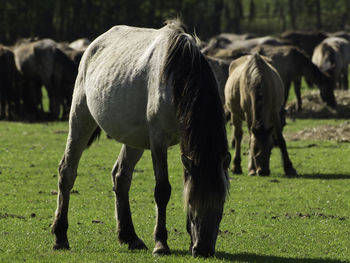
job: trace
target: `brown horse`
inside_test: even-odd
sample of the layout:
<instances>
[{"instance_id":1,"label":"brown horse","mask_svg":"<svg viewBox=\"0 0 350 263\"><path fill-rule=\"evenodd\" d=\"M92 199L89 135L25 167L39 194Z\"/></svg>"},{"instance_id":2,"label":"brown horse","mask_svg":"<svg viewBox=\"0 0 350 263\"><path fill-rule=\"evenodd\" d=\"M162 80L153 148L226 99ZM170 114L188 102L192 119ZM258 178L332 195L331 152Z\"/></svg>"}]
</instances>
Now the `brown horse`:
<instances>
[{"instance_id":1,"label":"brown horse","mask_svg":"<svg viewBox=\"0 0 350 263\"><path fill-rule=\"evenodd\" d=\"M312 61L324 72L328 74L332 77L333 83L333 89L338 88L348 90L348 68L350 61L350 42L343 38L335 37L331 37L326 39L318 45L315 49L312 57Z\"/></svg>"},{"instance_id":2,"label":"brown horse","mask_svg":"<svg viewBox=\"0 0 350 263\"><path fill-rule=\"evenodd\" d=\"M208 55L212 55L212 51L218 49L226 49L233 43L237 41L245 40L253 38L255 38L255 35L251 33L242 34L226 33L222 33L218 35L213 37L209 40L208 44L201 48L202 53Z\"/></svg>"},{"instance_id":3,"label":"brown horse","mask_svg":"<svg viewBox=\"0 0 350 263\"><path fill-rule=\"evenodd\" d=\"M224 104L225 100L224 93L225 86L228 76L229 67L231 62L231 60L221 59L210 57L206 57L214 73L218 84L218 87L220 98L223 104Z\"/></svg>"},{"instance_id":4,"label":"brown horse","mask_svg":"<svg viewBox=\"0 0 350 263\"><path fill-rule=\"evenodd\" d=\"M274 37L268 36L264 36L266 37L249 38L251 39L240 40L233 42L223 47L221 46L215 46L211 47L209 46L206 48L202 49L202 52L206 55L212 56L216 56L216 53L223 49L230 50L236 50L249 51L255 47L259 45L264 45L262 44L276 46L284 44L280 41L280 40Z\"/></svg>"},{"instance_id":5,"label":"brown horse","mask_svg":"<svg viewBox=\"0 0 350 263\"><path fill-rule=\"evenodd\" d=\"M17 89L15 84L16 76L16 70L13 51L8 47L0 45L0 119L6 119L10 120L13 118L12 114L19 115L20 99L20 95Z\"/></svg>"},{"instance_id":6,"label":"brown horse","mask_svg":"<svg viewBox=\"0 0 350 263\"><path fill-rule=\"evenodd\" d=\"M274 139L280 149L282 156L284 170L286 175L296 175L296 171L293 167L288 155L286 143L282 134L282 129L280 112L284 102L284 91L283 84L277 71L269 64L265 58L255 53L256 54L243 56L233 61L230 66L228 79L225 88L225 106L230 110L232 123L234 127L233 138L235 142L235 152L233 162L233 172L238 174L242 173L240 151L243 132L242 129L242 121L246 119L250 135L250 148L249 175L270 175L269 161Z\"/></svg>"},{"instance_id":7,"label":"brown horse","mask_svg":"<svg viewBox=\"0 0 350 263\"><path fill-rule=\"evenodd\" d=\"M252 52L257 52L262 55L270 58L274 67L278 72L284 84L285 90L285 99L284 104L287 101L291 84L293 81L294 85L294 88L297 100L298 111L302 109L302 102L300 88L301 90L301 79L303 75L309 83L315 84L319 88L321 99L329 105L333 107L336 103L330 77L324 73L315 65L312 62L302 50L294 46L274 46L262 45L253 49Z\"/></svg>"},{"instance_id":8,"label":"brown horse","mask_svg":"<svg viewBox=\"0 0 350 263\"><path fill-rule=\"evenodd\" d=\"M70 102L73 91L73 87L77 71L77 66L57 47L57 43L50 39L44 39L36 41L17 45L14 50L15 54L15 59L17 68L24 78L30 81L34 79L41 82L47 90L49 98L50 119L56 119L60 116L61 106L63 110L63 116L68 114Z\"/></svg>"},{"instance_id":9,"label":"brown horse","mask_svg":"<svg viewBox=\"0 0 350 263\"><path fill-rule=\"evenodd\" d=\"M294 45L305 51L307 55L308 55L310 59L312 57L314 48L325 39L328 37L325 33L318 31L297 31L291 30L293 31L287 31L281 34L280 39L287 44Z\"/></svg>"}]
</instances>

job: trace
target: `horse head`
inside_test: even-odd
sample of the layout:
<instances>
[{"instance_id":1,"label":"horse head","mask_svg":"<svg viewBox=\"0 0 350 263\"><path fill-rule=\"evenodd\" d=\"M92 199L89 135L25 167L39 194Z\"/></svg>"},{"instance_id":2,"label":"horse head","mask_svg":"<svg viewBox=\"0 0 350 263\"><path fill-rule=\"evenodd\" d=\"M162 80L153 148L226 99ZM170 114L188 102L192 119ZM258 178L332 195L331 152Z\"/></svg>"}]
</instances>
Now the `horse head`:
<instances>
[{"instance_id":1,"label":"horse head","mask_svg":"<svg viewBox=\"0 0 350 263\"><path fill-rule=\"evenodd\" d=\"M227 170L229 166L231 158L230 153L227 153L220 161L220 167L218 167L216 176L221 178L222 185L218 184L217 181L207 182L200 182L198 179L204 171L192 160L184 154L182 156L182 160L184 167L185 177L185 195L188 200L186 205L187 211L187 230L190 235L191 239L190 251L194 257L200 256L207 257L214 255L215 251L215 245L219 230L219 225L222 218L226 193L229 183Z\"/></svg>"},{"instance_id":2,"label":"horse head","mask_svg":"<svg viewBox=\"0 0 350 263\"><path fill-rule=\"evenodd\" d=\"M252 162L251 167L255 167L254 172L258 175L263 176L267 176L270 174L269 163L271 152L273 145L272 128L266 130L263 126L259 127L253 126L251 131L250 146L250 153L252 156ZM252 172L254 171L249 171Z\"/></svg>"}]
</instances>

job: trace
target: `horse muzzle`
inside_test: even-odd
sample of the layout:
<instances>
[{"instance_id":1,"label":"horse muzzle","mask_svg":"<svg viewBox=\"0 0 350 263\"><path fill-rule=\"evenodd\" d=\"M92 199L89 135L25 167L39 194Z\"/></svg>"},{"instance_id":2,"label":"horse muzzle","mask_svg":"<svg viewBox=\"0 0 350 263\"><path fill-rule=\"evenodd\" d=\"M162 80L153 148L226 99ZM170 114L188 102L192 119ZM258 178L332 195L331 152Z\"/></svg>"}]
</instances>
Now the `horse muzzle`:
<instances>
[{"instance_id":1,"label":"horse muzzle","mask_svg":"<svg viewBox=\"0 0 350 263\"><path fill-rule=\"evenodd\" d=\"M192 256L195 257L201 257L205 258L213 256L215 253L215 248L206 249L202 249L196 246L195 245L192 249Z\"/></svg>"}]
</instances>

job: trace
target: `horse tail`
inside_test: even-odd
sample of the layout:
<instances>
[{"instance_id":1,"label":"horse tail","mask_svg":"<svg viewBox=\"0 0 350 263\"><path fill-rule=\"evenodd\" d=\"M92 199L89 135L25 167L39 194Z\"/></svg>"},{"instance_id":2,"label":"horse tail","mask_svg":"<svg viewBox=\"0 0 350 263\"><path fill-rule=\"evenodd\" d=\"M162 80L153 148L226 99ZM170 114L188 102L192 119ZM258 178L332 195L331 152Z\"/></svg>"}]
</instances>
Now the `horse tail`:
<instances>
[{"instance_id":1,"label":"horse tail","mask_svg":"<svg viewBox=\"0 0 350 263\"><path fill-rule=\"evenodd\" d=\"M249 76L250 76L247 80L249 88L250 86L253 90L253 101L252 105L253 109L252 124L252 128L253 132L257 135L262 134L265 129L263 120L264 106L263 78L264 74L263 70L267 67L266 63L260 55L256 53L254 53L251 58L247 65L248 69Z\"/></svg>"},{"instance_id":2,"label":"horse tail","mask_svg":"<svg viewBox=\"0 0 350 263\"><path fill-rule=\"evenodd\" d=\"M94 142L100 138L101 132L101 128L99 127L97 127L94 131L89 140L87 144L87 148L91 146Z\"/></svg>"}]
</instances>

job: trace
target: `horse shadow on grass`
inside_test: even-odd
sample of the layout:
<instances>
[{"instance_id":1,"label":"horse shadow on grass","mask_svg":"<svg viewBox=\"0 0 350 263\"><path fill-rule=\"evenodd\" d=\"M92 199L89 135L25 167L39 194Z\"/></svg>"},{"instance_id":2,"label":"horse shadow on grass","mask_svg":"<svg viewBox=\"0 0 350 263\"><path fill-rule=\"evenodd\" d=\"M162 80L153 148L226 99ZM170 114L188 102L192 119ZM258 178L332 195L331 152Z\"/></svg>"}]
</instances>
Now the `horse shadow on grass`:
<instances>
[{"instance_id":1,"label":"horse shadow on grass","mask_svg":"<svg viewBox=\"0 0 350 263\"><path fill-rule=\"evenodd\" d=\"M314 179L331 180L348 179L350 179L350 173L348 174L324 174L317 173L313 174L299 174L296 176L288 176L288 178L293 178L310 179Z\"/></svg>"},{"instance_id":2,"label":"horse shadow on grass","mask_svg":"<svg viewBox=\"0 0 350 263\"><path fill-rule=\"evenodd\" d=\"M220 251L216 251L214 258L220 260L232 262L260 263L347 263L344 261L333 259L326 258L326 259L301 258L295 258L283 257L264 255L260 255L248 253L231 254ZM181 250L172 250L172 254L178 256L188 256L190 255L189 251Z\"/></svg>"},{"instance_id":3,"label":"horse shadow on grass","mask_svg":"<svg viewBox=\"0 0 350 263\"><path fill-rule=\"evenodd\" d=\"M302 258L296 258L282 257L265 255L261 255L246 253L235 254L231 254L223 252L217 252L215 256L218 259L234 262L263 263L298 263L345 263L345 261L338 260L332 259L322 259Z\"/></svg>"}]
</instances>

